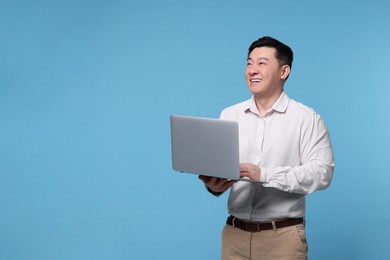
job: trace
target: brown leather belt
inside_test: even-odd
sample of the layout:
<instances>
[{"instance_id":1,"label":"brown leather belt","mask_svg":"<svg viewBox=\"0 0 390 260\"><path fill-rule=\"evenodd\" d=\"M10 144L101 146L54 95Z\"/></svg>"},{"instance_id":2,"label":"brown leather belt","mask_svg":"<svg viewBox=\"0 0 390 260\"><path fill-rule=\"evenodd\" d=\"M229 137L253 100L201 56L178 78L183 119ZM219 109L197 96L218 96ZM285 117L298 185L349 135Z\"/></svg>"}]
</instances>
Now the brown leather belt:
<instances>
[{"instance_id":1,"label":"brown leather belt","mask_svg":"<svg viewBox=\"0 0 390 260\"><path fill-rule=\"evenodd\" d=\"M259 232L263 230L269 230L281 228L300 224L304 223L304 219L302 218L291 218L283 220L278 221L266 222L256 222L248 221L236 218L233 216L229 216L226 223L227 224L240 229L244 231L253 232Z\"/></svg>"}]
</instances>

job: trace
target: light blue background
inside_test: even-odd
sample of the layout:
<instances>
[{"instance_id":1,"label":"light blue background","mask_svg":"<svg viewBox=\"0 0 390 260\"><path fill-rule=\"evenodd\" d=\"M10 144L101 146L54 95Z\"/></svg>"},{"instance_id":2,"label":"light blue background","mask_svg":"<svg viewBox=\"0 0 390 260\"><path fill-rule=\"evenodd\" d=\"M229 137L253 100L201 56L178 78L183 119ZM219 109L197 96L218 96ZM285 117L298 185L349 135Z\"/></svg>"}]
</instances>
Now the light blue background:
<instances>
[{"instance_id":1,"label":"light blue background","mask_svg":"<svg viewBox=\"0 0 390 260\"><path fill-rule=\"evenodd\" d=\"M290 45L296 54L292 72L285 88L289 96L312 107L324 117L330 131L336 159L335 177L329 189L308 196L307 216L310 259L390 259L390 172L389 168L390 126L389 120L390 82L390 2L385 0L363 1L286 1L161 1L89 1L85 0L43 1L0 0L0 260L94 259L219 259L220 233L226 217L226 195L216 198L208 194L196 176L176 173L171 170L169 114L217 117L223 108L249 98L244 79L247 49L251 42L263 35L270 35Z\"/></svg>"}]
</instances>

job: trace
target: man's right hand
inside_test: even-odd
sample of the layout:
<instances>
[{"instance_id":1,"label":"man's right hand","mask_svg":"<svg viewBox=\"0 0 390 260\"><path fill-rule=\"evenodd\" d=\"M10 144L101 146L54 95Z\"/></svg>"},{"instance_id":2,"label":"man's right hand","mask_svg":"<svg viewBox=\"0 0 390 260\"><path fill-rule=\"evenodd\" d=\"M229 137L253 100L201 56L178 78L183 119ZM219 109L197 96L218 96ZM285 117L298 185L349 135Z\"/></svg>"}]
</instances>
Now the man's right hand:
<instances>
[{"instance_id":1,"label":"man's right hand","mask_svg":"<svg viewBox=\"0 0 390 260\"><path fill-rule=\"evenodd\" d=\"M232 187L232 185L237 181L213 177L199 175L199 179L203 181L208 188L212 191L218 193L222 193Z\"/></svg>"}]
</instances>

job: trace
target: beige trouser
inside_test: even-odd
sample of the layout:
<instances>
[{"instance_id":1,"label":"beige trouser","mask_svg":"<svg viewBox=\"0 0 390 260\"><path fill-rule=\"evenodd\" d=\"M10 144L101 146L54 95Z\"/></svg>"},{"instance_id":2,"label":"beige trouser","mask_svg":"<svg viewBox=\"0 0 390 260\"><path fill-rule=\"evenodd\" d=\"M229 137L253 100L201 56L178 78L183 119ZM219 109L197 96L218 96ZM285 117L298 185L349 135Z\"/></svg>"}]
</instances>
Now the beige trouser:
<instances>
[{"instance_id":1,"label":"beige trouser","mask_svg":"<svg viewBox=\"0 0 390 260\"><path fill-rule=\"evenodd\" d=\"M305 231L303 224L272 230L266 230L252 233L238 229L226 224L222 233L222 260L307 260L307 245Z\"/></svg>"}]
</instances>

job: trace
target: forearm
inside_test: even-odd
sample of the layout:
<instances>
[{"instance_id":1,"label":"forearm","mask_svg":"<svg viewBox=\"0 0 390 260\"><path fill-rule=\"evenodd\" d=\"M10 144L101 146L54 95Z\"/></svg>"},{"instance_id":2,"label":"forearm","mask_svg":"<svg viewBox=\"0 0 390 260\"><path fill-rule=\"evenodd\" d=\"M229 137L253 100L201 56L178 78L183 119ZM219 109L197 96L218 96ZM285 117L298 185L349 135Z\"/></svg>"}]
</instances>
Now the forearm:
<instances>
[{"instance_id":1,"label":"forearm","mask_svg":"<svg viewBox=\"0 0 390 260\"><path fill-rule=\"evenodd\" d=\"M324 163L316 162L311 162L304 165L295 167L289 167L261 168L261 177L260 182L262 182L265 187L272 187L287 192L302 194L309 194L315 191L327 188L330 184L333 176L334 165L333 162Z\"/></svg>"},{"instance_id":2,"label":"forearm","mask_svg":"<svg viewBox=\"0 0 390 260\"><path fill-rule=\"evenodd\" d=\"M273 187L283 191L302 194L308 194L318 190L324 189L329 186L333 176L334 166L334 158L331 144L327 129L323 121L318 115L314 115L307 123L300 140L299 150L295 151L299 154L299 160L286 165L281 165L281 167L261 167L260 181L267 187Z\"/></svg>"}]
</instances>

